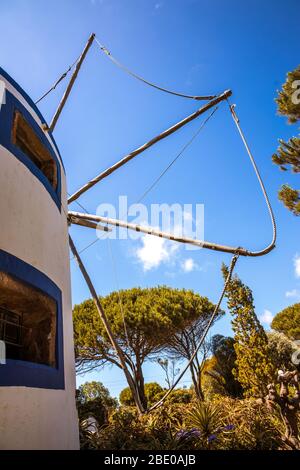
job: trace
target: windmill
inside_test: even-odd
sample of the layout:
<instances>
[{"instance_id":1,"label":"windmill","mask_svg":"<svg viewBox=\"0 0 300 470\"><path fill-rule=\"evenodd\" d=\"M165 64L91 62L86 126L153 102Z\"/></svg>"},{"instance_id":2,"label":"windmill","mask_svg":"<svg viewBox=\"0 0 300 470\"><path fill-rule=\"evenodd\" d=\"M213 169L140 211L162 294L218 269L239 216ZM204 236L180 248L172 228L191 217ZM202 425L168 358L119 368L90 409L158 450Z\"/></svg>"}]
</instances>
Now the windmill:
<instances>
[{"instance_id":1,"label":"windmill","mask_svg":"<svg viewBox=\"0 0 300 470\"><path fill-rule=\"evenodd\" d=\"M108 232L111 227L119 227L211 250L232 254L230 269L221 294L201 339L193 354L192 361L200 348L218 311L238 257L256 257L266 255L275 247L276 227L273 212L261 177L240 125L234 106L229 104L228 100L232 93L229 89L218 95L192 96L172 91L152 83L132 72L117 61L92 33L79 58L36 103L0 68L0 75L5 101L1 108L0 143L0 185L3 196L0 201L2 226L0 237L0 339L6 350L5 363L0 364L0 448L78 448L78 429L74 396L75 382L72 334L72 313L70 288L69 245L83 275L112 345L117 355L140 412L149 412L161 405L181 379L189 366L185 367L171 388L162 399L148 410L143 409L132 375L128 368L122 351L117 342L88 272L72 239L68 234L68 226L72 224ZM211 118L219 102L227 101L230 111L258 179L271 219L273 230L272 241L268 246L257 252L241 247L226 246L218 243L181 236L128 222L83 212L68 211L68 206L91 188L152 146L171 135L195 119L211 110ZM131 152L81 187L71 197L67 195L63 163L52 134L65 105L88 51L94 42L111 61L135 78L162 92L205 103L194 112ZM73 69L72 76L49 126L37 108L37 103L48 95L67 75Z\"/></svg>"}]
</instances>

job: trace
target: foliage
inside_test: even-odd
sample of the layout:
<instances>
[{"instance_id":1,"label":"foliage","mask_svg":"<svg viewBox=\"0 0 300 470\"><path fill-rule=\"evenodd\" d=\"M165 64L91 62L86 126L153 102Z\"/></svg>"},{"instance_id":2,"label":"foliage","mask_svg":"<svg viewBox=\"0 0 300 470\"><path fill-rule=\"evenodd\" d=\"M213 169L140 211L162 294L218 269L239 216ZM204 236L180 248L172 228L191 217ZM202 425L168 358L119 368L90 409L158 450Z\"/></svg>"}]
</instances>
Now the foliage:
<instances>
[{"instance_id":1,"label":"foliage","mask_svg":"<svg viewBox=\"0 0 300 470\"><path fill-rule=\"evenodd\" d=\"M282 89L278 94L276 101L278 106L278 112L282 115L287 116L290 123L296 123L300 118L300 66L293 71L288 73L286 82L283 84ZM300 172L300 137L293 137L286 142L279 138L279 146L276 153L272 157L273 162L281 168L279 169L286 171L289 167L295 174ZM279 198L288 209L295 215L300 216L300 191L284 184L278 194Z\"/></svg>"},{"instance_id":2,"label":"foliage","mask_svg":"<svg viewBox=\"0 0 300 470\"><path fill-rule=\"evenodd\" d=\"M86 434L85 448L93 448L109 450L191 450L195 449L242 450L271 450L281 448L283 443L281 437L284 432L284 426L279 413L270 411L263 401L251 399L242 400L223 397L208 403L197 401L182 405L178 404L166 404L149 414L139 415L135 407L122 407L112 412L107 423L96 434Z\"/></svg>"},{"instance_id":3,"label":"foliage","mask_svg":"<svg viewBox=\"0 0 300 470\"><path fill-rule=\"evenodd\" d=\"M299 216L300 214L300 191L292 188L288 185L284 184L278 193L279 200L281 200L287 209L288 208L294 215Z\"/></svg>"},{"instance_id":4,"label":"foliage","mask_svg":"<svg viewBox=\"0 0 300 470\"><path fill-rule=\"evenodd\" d=\"M156 402L157 401L158 401L163 391L163 389L158 383L154 382L150 383L146 383L144 388L145 390L145 394L147 401L148 405L150 406ZM126 387L126 388L122 390L119 396L119 400L121 404L121 405L130 406L134 406L134 400L132 394L132 393L129 387Z\"/></svg>"},{"instance_id":5,"label":"foliage","mask_svg":"<svg viewBox=\"0 0 300 470\"><path fill-rule=\"evenodd\" d=\"M295 369L295 367L291 360L293 352L297 350L296 345L284 334L276 331L272 331L267 333L268 338L269 352L269 356L276 369L276 371L281 370L286 371Z\"/></svg>"},{"instance_id":6,"label":"foliage","mask_svg":"<svg viewBox=\"0 0 300 470\"><path fill-rule=\"evenodd\" d=\"M202 306L203 314L199 318L184 329L180 330L170 337L167 347L168 354L176 360L186 359L189 362L201 339L209 321L214 309L214 305L209 302L207 298L202 298ZM190 370L195 392L199 399L204 399L201 381L202 377L202 370L205 362L210 352L210 345L209 341L204 341L199 351L190 366ZM213 324L225 313L221 310L219 310L214 320Z\"/></svg>"},{"instance_id":7,"label":"foliage","mask_svg":"<svg viewBox=\"0 0 300 470\"><path fill-rule=\"evenodd\" d=\"M108 407L116 407L117 403L116 399L112 398L108 389L100 382L93 381L91 382L85 382L84 384L80 385L77 391L77 400L83 404L92 401L96 399L101 399L104 404Z\"/></svg>"},{"instance_id":8,"label":"foliage","mask_svg":"<svg viewBox=\"0 0 300 470\"><path fill-rule=\"evenodd\" d=\"M276 100L278 107L278 112L282 115L287 116L290 123L296 123L300 118L300 104L295 103L292 98L296 91L295 82L300 80L300 65L294 71L288 72L286 82L283 84L282 89L278 94Z\"/></svg>"},{"instance_id":9,"label":"foliage","mask_svg":"<svg viewBox=\"0 0 300 470\"><path fill-rule=\"evenodd\" d=\"M221 335L215 335L211 340L213 356L207 360L203 368L202 374L203 378L202 379L205 398L211 398L215 395L222 395L234 397L242 397L242 389L240 384L235 378L233 374L233 370L235 366L236 354L234 347L234 339L230 337L225 337Z\"/></svg>"},{"instance_id":10,"label":"foliage","mask_svg":"<svg viewBox=\"0 0 300 470\"><path fill-rule=\"evenodd\" d=\"M286 308L277 314L274 318L271 325L272 329L273 329L284 334L289 338L293 340L300 340L300 302L290 306Z\"/></svg>"},{"instance_id":11,"label":"foliage","mask_svg":"<svg viewBox=\"0 0 300 470\"><path fill-rule=\"evenodd\" d=\"M108 425L103 427L91 442L91 447L109 450L137 450L141 449L146 450L169 450L190 449L189 442L185 439L178 438L177 434L182 427L185 410L180 405L172 406L168 406L162 407L148 415L148 414L140 416L135 408L131 407L123 407L112 414Z\"/></svg>"},{"instance_id":12,"label":"foliage","mask_svg":"<svg viewBox=\"0 0 300 470\"><path fill-rule=\"evenodd\" d=\"M193 429L198 431L199 444L201 448L211 449L215 447L217 443L217 436L220 432L223 427L223 415L221 407L218 403L206 402L198 402L191 410L188 415L188 422Z\"/></svg>"},{"instance_id":13,"label":"foliage","mask_svg":"<svg viewBox=\"0 0 300 470\"><path fill-rule=\"evenodd\" d=\"M176 359L161 358L161 357L157 359L157 362L161 367L165 373L165 380L167 384L168 389L171 389L175 381L176 377L180 372L180 368L176 368Z\"/></svg>"},{"instance_id":14,"label":"foliage","mask_svg":"<svg viewBox=\"0 0 300 470\"><path fill-rule=\"evenodd\" d=\"M281 170L285 171L289 168L291 168L292 172L296 173L300 173L300 138L295 137L286 142L281 139L279 139L280 146L277 151L277 154L274 154L272 158L273 162L279 166Z\"/></svg>"},{"instance_id":15,"label":"foliage","mask_svg":"<svg viewBox=\"0 0 300 470\"><path fill-rule=\"evenodd\" d=\"M229 283L225 293L228 303L228 307L233 317L232 323L232 327L235 334L234 339L234 347L236 354L235 369L233 369L234 376L242 386L244 393L246 397L252 396L261 397L266 395L267 385L273 381L275 370L268 356L268 340L266 334L255 313L252 291L235 275ZM228 274L228 268L223 264L222 269L224 280Z\"/></svg>"},{"instance_id":16,"label":"foliage","mask_svg":"<svg viewBox=\"0 0 300 470\"><path fill-rule=\"evenodd\" d=\"M185 403L189 403L193 400L194 396L193 391L188 389L182 388L177 388L172 391L172 393L167 397L166 402L169 404L173 404L177 403L181 404ZM160 385L154 382L145 384L145 393L149 406L153 405L161 399L165 394L167 390L162 388ZM121 405L128 406L134 406L134 402L132 394L130 389L131 388L127 387L121 391L119 398Z\"/></svg>"},{"instance_id":17,"label":"foliage","mask_svg":"<svg viewBox=\"0 0 300 470\"><path fill-rule=\"evenodd\" d=\"M177 403L180 404L189 403L195 399L195 395L194 390L185 388L175 388L172 392L166 399L166 404L173 404ZM162 398L166 392L166 390L162 390L164 391L162 392L156 396L158 400Z\"/></svg>"},{"instance_id":18,"label":"foliage","mask_svg":"<svg viewBox=\"0 0 300 470\"><path fill-rule=\"evenodd\" d=\"M144 380L142 367L146 359L154 359L169 343L172 336L178 332L191 327L199 318L206 317L213 307L207 298L202 297L190 290L173 289L164 286L153 288L136 288L112 293L101 300L103 306L115 337L124 354L127 364L139 393L140 399L146 409L147 401L144 391ZM74 322L75 353L78 370L81 372L102 366L108 363L121 367L117 356L112 348L106 332L92 300L88 300L75 306L73 314Z\"/></svg>"},{"instance_id":19,"label":"foliage","mask_svg":"<svg viewBox=\"0 0 300 470\"><path fill-rule=\"evenodd\" d=\"M94 417L98 425L100 426L107 422L110 410L117 408L117 400L111 397L107 388L102 385L104 384L94 381L82 384L76 392L76 403L78 412L79 420L83 427L85 426L85 421L92 417Z\"/></svg>"},{"instance_id":20,"label":"foliage","mask_svg":"<svg viewBox=\"0 0 300 470\"><path fill-rule=\"evenodd\" d=\"M223 377L220 376L218 370L218 365L216 357L213 356L206 360L203 366L201 374L203 375L201 379L203 392L205 401L209 401L213 400L217 396L226 396L227 394L225 390Z\"/></svg>"},{"instance_id":21,"label":"foliage","mask_svg":"<svg viewBox=\"0 0 300 470\"><path fill-rule=\"evenodd\" d=\"M241 450L271 450L278 449L282 443L281 436L284 431L284 426L279 414L270 412L262 400L246 399L240 400L228 398L222 398L220 404L222 407L224 419L223 424L228 426L232 426L232 431L225 436L220 444L223 449L228 450L232 449Z\"/></svg>"}]
</instances>

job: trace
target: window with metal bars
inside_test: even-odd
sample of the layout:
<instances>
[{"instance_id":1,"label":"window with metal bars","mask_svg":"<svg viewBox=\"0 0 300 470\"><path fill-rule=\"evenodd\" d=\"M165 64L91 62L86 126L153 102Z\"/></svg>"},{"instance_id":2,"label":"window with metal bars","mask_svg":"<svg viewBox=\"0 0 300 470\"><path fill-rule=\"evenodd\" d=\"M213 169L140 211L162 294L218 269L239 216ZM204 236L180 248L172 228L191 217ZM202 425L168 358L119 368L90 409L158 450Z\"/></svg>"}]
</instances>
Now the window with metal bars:
<instances>
[{"instance_id":1,"label":"window with metal bars","mask_svg":"<svg viewBox=\"0 0 300 470\"><path fill-rule=\"evenodd\" d=\"M56 367L56 330L57 306L55 300L43 292L24 282L4 272L0 272L0 339L5 342L6 348L6 359L12 359L24 361Z\"/></svg>"},{"instance_id":2,"label":"window with metal bars","mask_svg":"<svg viewBox=\"0 0 300 470\"><path fill-rule=\"evenodd\" d=\"M11 358L18 359L20 355L20 350L22 346L22 316L10 311L0 307L0 340L4 341L6 346L6 353L7 357Z\"/></svg>"}]
</instances>

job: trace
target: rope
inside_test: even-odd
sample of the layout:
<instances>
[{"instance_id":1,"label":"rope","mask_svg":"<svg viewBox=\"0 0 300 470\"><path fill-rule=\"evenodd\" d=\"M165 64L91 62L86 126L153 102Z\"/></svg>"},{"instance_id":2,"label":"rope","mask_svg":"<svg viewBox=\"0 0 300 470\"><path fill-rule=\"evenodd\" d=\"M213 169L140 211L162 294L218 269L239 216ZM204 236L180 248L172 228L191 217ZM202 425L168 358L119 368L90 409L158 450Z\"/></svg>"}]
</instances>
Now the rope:
<instances>
[{"instance_id":1,"label":"rope","mask_svg":"<svg viewBox=\"0 0 300 470\"><path fill-rule=\"evenodd\" d=\"M112 266L115 279L115 283L117 291L119 306L122 318L124 329L127 346L130 351L130 344L127 327L123 308L123 305L120 292L118 278L116 265L114 256L113 255L112 249L109 237L107 239L108 242L109 252L111 259ZM131 359L130 362L132 363Z\"/></svg>"},{"instance_id":2,"label":"rope","mask_svg":"<svg viewBox=\"0 0 300 470\"><path fill-rule=\"evenodd\" d=\"M170 90L157 85L145 79L132 71L122 64L116 59L112 55L110 51L95 38L95 42L97 43L101 50L115 65L131 76L145 84L154 88L160 91L173 95L181 97L198 101L203 100L210 100L216 97L216 95L201 96L197 96L188 95Z\"/></svg>"},{"instance_id":3,"label":"rope","mask_svg":"<svg viewBox=\"0 0 300 470\"><path fill-rule=\"evenodd\" d=\"M183 154L188 147L189 147L199 134L209 120L214 114L217 110L219 106L216 106L207 118L204 120L199 128L189 141L185 144L176 156L161 173L149 187L142 195L137 201L137 203L140 203L152 190L158 183L167 172Z\"/></svg>"},{"instance_id":4,"label":"rope","mask_svg":"<svg viewBox=\"0 0 300 470\"><path fill-rule=\"evenodd\" d=\"M51 87L51 88L42 95L35 103L36 105L41 101L51 92L55 89L60 82L64 79L77 63L80 57L78 57L74 63L61 75Z\"/></svg>"},{"instance_id":5,"label":"rope","mask_svg":"<svg viewBox=\"0 0 300 470\"><path fill-rule=\"evenodd\" d=\"M104 235L100 236L102 237L98 237L90 243L84 247L80 250L77 252L80 254L87 250L88 249L92 246L99 241L99 240L104 238ZM75 258L73 255L70 259L70 261L73 261Z\"/></svg>"},{"instance_id":6,"label":"rope","mask_svg":"<svg viewBox=\"0 0 300 470\"><path fill-rule=\"evenodd\" d=\"M259 171L257 166L253 155L249 147L239 122L240 122L235 110L236 105L230 105L228 98L227 102L233 119L236 125L251 162L259 183L261 189L267 206L271 221L272 227L272 240L270 244L264 249L260 251L254 252L249 252L249 255L254 256L260 256L267 253L273 249L275 245L277 235L277 231L275 218L270 201L263 182Z\"/></svg>"},{"instance_id":7,"label":"rope","mask_svg":"<svg viewBox=\"0 0 300 470\"><path fill-rule=\"evenodd\" d=\"M158 183L167 172L183 154L196 138L207 123L217 110L219 106L216 106L210 114L202 123L200 127L187 143L186 143L175 157L162 172L150 186L142 195L137 201L137 203L141 202L152 190ZM104 234L103 237L99 237L80 250L79 253L80 254L91 247L98 241L104 237ZM87 209L77 200L73 201L80 207L87 213L88 213ZM75 258L73 257L70 259L72 260ZM70 196L69 192L67 196Z\"/></svg>"},{"instance_id":8,"label":"rope","mask_svg":"<svg viewBox=\"0 0 300 470\"><path fill-rule=\"evenodd\" d=\"M166 399L172 392L176 386L182 378L188 369L191 365L199 351L205 339L216 316L219 310L222 301L232 276L233 271L239 255L235 254L232 258L229 269L228 274L225 281L224 286L218 301L211 316L207 325L199 342L190 359L185 367L170 389L166 393L159 401L146 411L149 412L154 410L162 405Z\"/></svg>"}]
</instances>

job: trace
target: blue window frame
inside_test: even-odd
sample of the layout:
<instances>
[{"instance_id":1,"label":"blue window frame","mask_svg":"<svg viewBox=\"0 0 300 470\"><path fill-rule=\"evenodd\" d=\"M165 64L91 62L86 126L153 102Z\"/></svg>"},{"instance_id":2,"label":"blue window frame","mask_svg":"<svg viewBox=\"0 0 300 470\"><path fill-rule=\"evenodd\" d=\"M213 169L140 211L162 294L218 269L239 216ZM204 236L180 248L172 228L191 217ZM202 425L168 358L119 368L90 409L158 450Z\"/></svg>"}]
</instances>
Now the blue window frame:
<instances>
[{"instance_id":1,"label":"blue window frame","mask_svg":"<svg viewBox=\"0 0 300 470\"><path fill-rule=\"evenodd\" d=\"M47 123L36 104L34 102L29 96L12 77L4 70L0 67L0 75L6 80L15 88L17 92L21 94L21 95L35 112L38 116L41 121L41 123L46 125L47 127ZM51 131L48 131L48 134L59 156L61 164L64 167L62 159L58 148L56 144L55 140Z\"/></svg>"},{"instance_id":2,"label":"blue window frame","mask_svg":"<svg viewBox=\"0 0 300 470\"><path fill-rule=\"evenodd\" d=\"M43 131L32 116L27 110L16 98L13 94L6 90L6 103L1 107L0 118L0 144L4 147L19 160L36 176L46 189L57 206L60 211L61 209L61 168L56 155L51 145L45 135ZM55 189L45 175L25 152L18 145L14 144L12 136L13 132L13 124L16 113L20 113L27 123L32 129L38 139L50 155L56 166L57 180L57 184Z\"/></svg>"},{"instance_id":3,"label":"blue window frame","mask_svg":"<svg viewBox=\"0 0 300 470\"><path fill-rule=\"evenodd\" d=\"M55 366L51 366L39 363L15 359L6 359L6 364L0 364L0 386L24 386L36 388L53 389L65 389L64 378L63 334L62 305L62 296L61 291L52 280L32 266L10 254L0 249L0 271L10 276L24 284L35 289L49 297L56 303L56 315L55 354Z\"/></svg>"}]
</instances>

